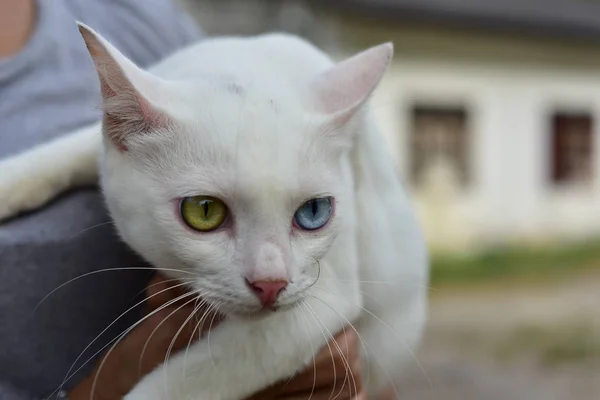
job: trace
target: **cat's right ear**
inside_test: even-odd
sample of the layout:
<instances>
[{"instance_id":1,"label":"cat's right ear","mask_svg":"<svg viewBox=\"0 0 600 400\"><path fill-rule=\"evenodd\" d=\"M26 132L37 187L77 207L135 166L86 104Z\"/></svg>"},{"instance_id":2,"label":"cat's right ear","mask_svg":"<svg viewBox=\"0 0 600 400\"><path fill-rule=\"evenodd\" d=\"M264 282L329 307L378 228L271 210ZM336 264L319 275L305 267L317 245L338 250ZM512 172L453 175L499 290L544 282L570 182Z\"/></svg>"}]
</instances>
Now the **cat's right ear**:
<instances>
[{"instance_id":1,"label":"cat's right ear","mask_svg":"<svg viewBox=\"0 0 600 400\"><path fill-rule=\"evenodd\" d=\"M337 125L347 122L360 108L366 101L378 85L390 63L393 55L393 43L385 43L366 50L335 65L317 76L312 80L311 87L313 98L317 105L318 111L330 116Z\"/></svg>"},{"instance_id":2,"label":"cat's right ear","mask_svg":"<svg viewBox=\"0 0 600 400\"><path fill-rule=\"evenodd\" d=\"M104 132L115 146L122 151L127 151L127 139L132 136L167 127L169 120L168 116L153 103L151 99L159 97L161 82L154 76L139 68L122 54L104 38L87 26L78 21L77 25L96 68L100 83L104 113L103 128Z\"/></svg>"}]
</instances>

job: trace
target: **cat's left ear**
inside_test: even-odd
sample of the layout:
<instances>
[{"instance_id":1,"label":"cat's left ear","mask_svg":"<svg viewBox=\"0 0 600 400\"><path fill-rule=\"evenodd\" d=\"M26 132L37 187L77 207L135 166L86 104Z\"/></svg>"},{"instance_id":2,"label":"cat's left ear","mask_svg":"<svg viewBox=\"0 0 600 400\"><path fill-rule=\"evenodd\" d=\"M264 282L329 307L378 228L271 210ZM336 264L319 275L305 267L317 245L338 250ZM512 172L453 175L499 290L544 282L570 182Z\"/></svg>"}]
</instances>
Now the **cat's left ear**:
<instances>
[{"instance_id":1,"label":"cat's left ear","mask_svg":"<svg viewBox=\"0 0 600 400\"><path fill-rule=\"evenodd\" d=\"M311 92L317 104L318 111L333 117L337 124L346 123L369 97L381 80L393 56L393 43L385 43L366 50L352 57L341 62L315 77L311 84Z\"/></svg>"},{"instance_id":2,"label":"cat's left ear","mask_svg":"<svg viewBox=\"0 0 600 400\"><path fill-rule=\"evenodd\" d=\"M77 24L97 71L100 83L104 111L103 130L113 144L121 151L127 151L127 140L139 134L167 127L170 122L170 117L156 106L156 100L161 97L162 81L138 67L101 36L90 28L79 22Z\"/></svg>"}]
</instances>

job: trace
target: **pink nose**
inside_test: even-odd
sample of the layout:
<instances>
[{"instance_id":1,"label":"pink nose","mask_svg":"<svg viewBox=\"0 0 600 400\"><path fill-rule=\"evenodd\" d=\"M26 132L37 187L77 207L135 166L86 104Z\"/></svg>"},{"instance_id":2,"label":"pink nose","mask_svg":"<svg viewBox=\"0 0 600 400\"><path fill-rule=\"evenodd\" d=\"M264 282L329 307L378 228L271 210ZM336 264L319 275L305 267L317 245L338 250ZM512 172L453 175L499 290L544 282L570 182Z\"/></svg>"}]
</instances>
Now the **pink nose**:
<instances>
[{"instance_id":1,"label":"pink nose","mask_svg":"<svg viewBox=\"0 0 600 400\"><path fill-rule=\"evenodd\" d=\"M273 305L277 299L280 293L284 290L288 283L287 281L278 280L276 281L259 281L251 282L247 281L249 286L259 299L260 302L263 307L267 307Z\"/></svg>"}]
</instances>

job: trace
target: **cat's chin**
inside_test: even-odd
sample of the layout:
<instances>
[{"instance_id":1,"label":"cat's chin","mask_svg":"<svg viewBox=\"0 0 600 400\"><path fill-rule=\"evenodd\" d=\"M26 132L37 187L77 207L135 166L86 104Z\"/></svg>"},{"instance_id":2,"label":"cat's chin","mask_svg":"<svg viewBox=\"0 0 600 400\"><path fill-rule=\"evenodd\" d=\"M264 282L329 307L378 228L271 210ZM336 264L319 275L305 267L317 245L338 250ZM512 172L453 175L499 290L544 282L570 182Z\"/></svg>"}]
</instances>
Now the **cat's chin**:
<instances>
[{"instance_id":1,"label":"cat's chin","mask_svg":"<svg viewBox=\"0 0 600 400\"><path fill-rule=\"evenodd\" d=\"M280 306L276 306L271 308L260 308L244 310L237 309L235 310L220 310L220 312L232 318L244 320L259 320L273 315L274 314L288 311L296 307L298 303L288 304Z\"/></svg>"},{"instance_id":2,"label":"cat's chin","mask_svg":"<svg viewBox=\"0 0 600 400\"><path fill-rule=\"evenodd\" d=\"M266 310L260 310L262 311L252 312L238 312L230 314L229 315L234 318L241 320L253 321L263 319L268 317L276 313L278 311Z\"/></svg>"}]
</instances>

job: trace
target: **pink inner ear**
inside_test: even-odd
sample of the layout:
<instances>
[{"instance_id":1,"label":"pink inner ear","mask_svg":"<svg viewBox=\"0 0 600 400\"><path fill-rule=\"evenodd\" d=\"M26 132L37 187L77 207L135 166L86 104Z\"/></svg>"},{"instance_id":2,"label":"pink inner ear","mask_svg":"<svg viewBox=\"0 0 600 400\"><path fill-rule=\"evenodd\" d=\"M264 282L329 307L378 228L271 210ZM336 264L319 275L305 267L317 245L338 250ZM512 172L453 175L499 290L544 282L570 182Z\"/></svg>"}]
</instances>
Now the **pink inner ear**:
<instances>
[{"instance_id":1,"label":"pink inner ear","mask_svg":"<svg viewBox=\"0 0 600 400\"><path fill-rule=\"evenodd\" d=\"M313 90L316 95L320 111L328 114L351 113L367 99L380 81L393 55L393 47L391 43L387 43L369 49L340 63L316 77L313 83Z\"/></svg>"},{"instance_id":2,"label":"pink inner ear","mask_svg":"<svg viewBox=\"0 0 600 400\"><path fill-rule=\"evenodd\" d=\"M125 143L127 138L160 129L166 129L171 121L168 116L153 106L136 91L132 91L127 93L120 93L113 91L111 87L107 85L103 85L106 89L103 95L104 121L103 128L105 133L118 148L123 151L127 150Z\"/></svg>"},{"instance_id":3,"label":"pink inner ear","mask_svg":"<svg viewBox=\"0 0 600 400\"><path fill-rule=\"evenodd\" d=\"M135 135L162 128L166 128L170 121L167 115L155 107L141 94L140 90L151 93L156 92L155 83L148 74L138 68L101 37L85 26L80 24L79 28L88 50L94 62L99 77L104 109L103 130L113 144L123 151L127 150L125 143L128 137Z\"/></svg>"},{"instance_id":4,"label":"pink inner ear","mask_svg":"<svg viewBox=\"0 0 600 400\"><path fill-rule=\"evenodd\" d=\"M122 98L114 100L114 107L107 106L105 101L104 111L103 128L105 133L118 148L122 151L127 151L127 147L125 143L128 137L148 132L159 129L166 129L169 124L169 119L162 113L156 110L141 97L136 96L138 99L129 103Z\"/></svg>"}]
</instances>

